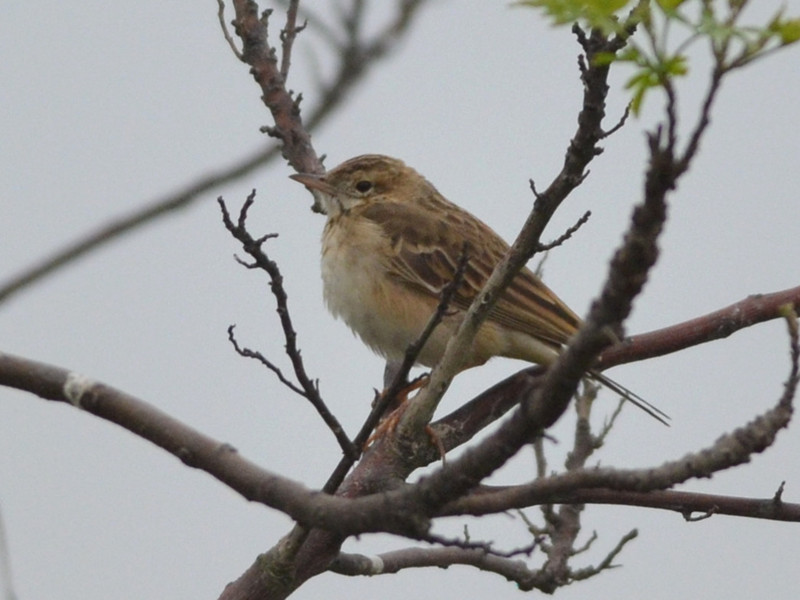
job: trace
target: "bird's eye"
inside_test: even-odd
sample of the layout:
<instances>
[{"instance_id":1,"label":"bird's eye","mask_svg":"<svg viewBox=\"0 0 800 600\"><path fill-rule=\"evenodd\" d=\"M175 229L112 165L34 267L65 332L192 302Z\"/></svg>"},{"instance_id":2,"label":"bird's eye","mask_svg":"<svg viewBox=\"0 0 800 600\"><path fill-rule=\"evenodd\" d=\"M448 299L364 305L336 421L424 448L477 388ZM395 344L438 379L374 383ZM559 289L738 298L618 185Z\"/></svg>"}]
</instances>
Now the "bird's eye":
<instances>
[{"instance_id":1,"label":"bird's eye","mask_svg":"<svg viewBox=\"0 0 800 600\"><path fill-rule=\"evenodd\" d=\"M356 190L361 193L365 193L372 189L373 185L371 181L365 180L359 180L355 185Z\"/></svg>"}]
</instances>

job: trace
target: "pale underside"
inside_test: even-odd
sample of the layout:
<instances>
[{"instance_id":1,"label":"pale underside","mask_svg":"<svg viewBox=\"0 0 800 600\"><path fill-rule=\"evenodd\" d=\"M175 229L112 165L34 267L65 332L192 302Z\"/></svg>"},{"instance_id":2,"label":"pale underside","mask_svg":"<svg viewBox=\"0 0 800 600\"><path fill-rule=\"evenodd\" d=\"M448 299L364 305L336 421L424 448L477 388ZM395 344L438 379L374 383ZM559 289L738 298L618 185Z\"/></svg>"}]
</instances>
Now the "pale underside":
<instances>
[{"instance_id":1,"label":"pale underside","mask_svg":"<svg viewBox=\"0 0 800 600\"><path fill-rule=\"evenodd\" d=\"M332 313L341 318L376 352L389 359L399 360L411 342L416 340L439 302L441 289L453 279L461 252L466 248L468 261L463 281L453 299L450 312L431 337L417 359L420 364L431 367L438 362L448 341L466 310L508 248L499 236L476 218L443 199L433 189L433 195L424 194L413 203L398 203L383 197L358 205L330 217L323 236L322 261L325 300ZM579 318L526 267L502 295L479 332L466 359L465 368L480 365L493 356L498 355L544 364L552 362L562 345L573 335L580 323Z\"/></svg>"}]
</instances>

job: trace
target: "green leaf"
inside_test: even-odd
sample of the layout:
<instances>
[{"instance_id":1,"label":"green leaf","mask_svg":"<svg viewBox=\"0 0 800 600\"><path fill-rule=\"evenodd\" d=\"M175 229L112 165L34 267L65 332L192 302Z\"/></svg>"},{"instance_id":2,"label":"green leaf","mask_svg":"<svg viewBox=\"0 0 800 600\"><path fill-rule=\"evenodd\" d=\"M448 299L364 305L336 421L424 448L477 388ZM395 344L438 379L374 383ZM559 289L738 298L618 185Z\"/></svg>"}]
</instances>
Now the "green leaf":
<instances>
[{"instance_id":1,"label":"green leaf","mask_svg":"<svg viewBox=\"0 0 800 600\"><path fill-rule=\"evenodd\" d=\"M665 59L661 65L664 74L669 77L680 76L686 75L688 72L688 63L686 57L682 55L675 55L675 56Z\"/></svg>"},{"instance_id":2,"label":"green leaf","mask_svg":"<svg viewBox=\"0 0 800 600\"><path fill-rule=\"evenodd\" d=\"M800 18L793 18L795 19L778 20L777 23L773 23L770 28L778 34L782 45L786 45L796 43L800 38Z\"/></svg>"},{"instance_id":3,"label":"green leaf","mask_svg":"<svg viewBox=\"0 0 800 600\"><path fill-rule=\"evenodd\" d=\"M686 0L657 0L657 3L662 10L667 13L673 12L683 4Z\"/></svg>"},{"instance_id":4,"label":"green leaf","mask_svg":"<svg viewBox=\"0 0 800 600\"><path fill-rule=\"evenodd\" d=\"M607 31L616 31L617 19L616 13L626 7L633 0L518 0L514 5L542 9L553 21L555 25L563 25L580 21Z\"/></svg>"},{"instance_id":5,"label":"green leaf","mask_svg":"<svg viewBox=\"0 0 800 600\"><path fill-rule=\"evenodd\" d=\"M594 55L594 64L598 66L607 66L619 59L616 54L612 52L599 52Z\"/></svg>"},{"instance_id":6,"label":"green leaf","mask_svg":"<svg viewBox=\"0 0 800 600\"><path fill-rule=\"evenodd\" d=\"M659 80L657 76L651 68L644 68L633 75L625 84L625 88L633 91L631 103L631 109L634 115L639 115L646 94L649 90L659 85Z\"/></svg>"}]
</instances>

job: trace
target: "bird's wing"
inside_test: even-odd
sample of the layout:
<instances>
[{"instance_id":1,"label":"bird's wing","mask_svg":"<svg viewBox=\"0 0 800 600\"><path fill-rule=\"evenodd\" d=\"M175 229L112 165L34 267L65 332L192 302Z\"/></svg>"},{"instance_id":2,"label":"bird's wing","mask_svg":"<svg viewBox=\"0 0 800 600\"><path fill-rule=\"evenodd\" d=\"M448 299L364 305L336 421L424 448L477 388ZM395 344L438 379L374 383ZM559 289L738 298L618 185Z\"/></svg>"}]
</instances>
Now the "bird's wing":
<instances>
[{"instance_id":1,"label":"bird's wing","mask_svg":"<svg viewBox=\"0 0 800 600\"><path fill-rule=\"evenodd\" d=\"M388 272L399 282L421 293L438 298L443 288L453 279L462 252L467 251L468 261L462 282L455 294L452 303L455 308L465 310L482 288L496 265L508 250L508 245L489 227L470 214L442 199L431 199L413 204L384 201L370 203L360 209L360 216L380 226L390 244L390 256L387 261ZM528 268L523 268L502 294L487 318L510 329L525 333L557 348L564 343L575 333L581 320L546 286Z\"/></svg>"}]
</instances>

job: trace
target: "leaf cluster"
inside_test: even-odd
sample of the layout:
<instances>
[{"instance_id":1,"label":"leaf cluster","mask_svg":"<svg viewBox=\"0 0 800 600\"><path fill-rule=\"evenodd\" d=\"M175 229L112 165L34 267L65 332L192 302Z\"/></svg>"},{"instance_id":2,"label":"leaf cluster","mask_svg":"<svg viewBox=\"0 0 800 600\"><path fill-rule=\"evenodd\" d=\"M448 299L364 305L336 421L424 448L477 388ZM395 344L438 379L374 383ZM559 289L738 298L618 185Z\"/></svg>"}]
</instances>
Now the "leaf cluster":
<instances>
[{"instance_id":1,"label":"leaf cluster","mask_svg":"<svg viewBox=\"0 0 800 600\"><path fill-rule=\"evenodd\" d=\"M576 22L591 29L599 29L607 35L630 36L637 28L643 35L632 37L623 52L601 54L594 59L601 64L627 63L634 68L625 85L631 94L631 108L635 116L639 114L648 93L652 90L667 91L673 80L689 73L689 49L701 42L707 42L714 64L714 70L719 74L744 66L777 50L796 43L800 40L800 18L787 16L782 8L765 23L753 25L742 24L742 14L750 0L520 0L516 5L542 10L553 25L560 26Z\"/></svg>"}]
</instances>

